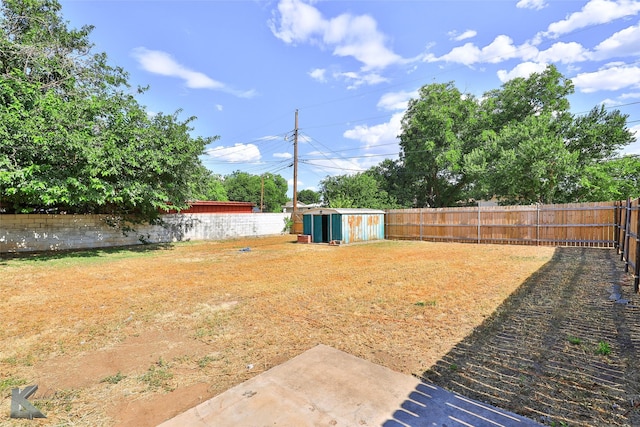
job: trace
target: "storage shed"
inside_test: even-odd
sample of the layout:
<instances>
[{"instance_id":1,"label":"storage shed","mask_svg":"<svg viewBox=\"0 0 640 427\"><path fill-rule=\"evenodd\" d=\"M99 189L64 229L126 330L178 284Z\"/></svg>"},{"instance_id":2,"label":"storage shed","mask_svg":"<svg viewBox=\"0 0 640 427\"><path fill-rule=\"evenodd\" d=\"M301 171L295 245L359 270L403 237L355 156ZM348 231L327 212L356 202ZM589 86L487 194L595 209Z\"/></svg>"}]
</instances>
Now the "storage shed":
<instances>
[{"instance_id":1,"label":"storage shed","mask_svg":"<svg viewBox=\"0 0 640 427\"><path fill-rule=\"evenodd\" d=\"M317 243L337 241L343 243L350 243L362 241L379 240L384 240L384 211L372 209L321 208L308 211L303 213L303 234L311 236L311 242Z\"/></svg>"}]
</instances>

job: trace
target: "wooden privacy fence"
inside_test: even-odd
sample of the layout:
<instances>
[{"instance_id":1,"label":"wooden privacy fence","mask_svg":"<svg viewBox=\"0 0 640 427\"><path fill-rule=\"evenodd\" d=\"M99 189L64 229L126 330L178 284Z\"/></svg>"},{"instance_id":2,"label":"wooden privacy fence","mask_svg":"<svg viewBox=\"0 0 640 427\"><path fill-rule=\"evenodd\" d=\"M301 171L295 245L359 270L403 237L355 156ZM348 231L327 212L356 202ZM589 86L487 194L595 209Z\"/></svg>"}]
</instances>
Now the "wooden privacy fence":
<instances>
[{"instance_id":1,"label":"wooden privacy fence","mask_svg":"<svg viewBox=\"0 0 640 427\"><path fill-rule=\"evenodd\" d=\"M620 202L602 202L571 204L483 207L437 208L387 210L385 216L385 239L412 240L557 246L578 246L616 248L625 264L625 272L633 274L635 292L639 292L640 270L640 199ZM303 233L302 212L298 212L290 218L294 221L291 232L297 235Z\"/></svg>"},{"instance_id":2,"label":"wooden privacy fence","mask_svg":"<svg viewBox=\"0 0 640 427\"><path fill-rule=\"evenodd\" d=\"M432 208L392 210L387 211L385 226L387 239L398 239L506 244L566 246L616 247L616 204L612 202L599 202L595 203L486 207Z\"/></svg>"},{"instance_id":3,"label":"wooden privacy fence","mask_svg":"<svg viewBox=\"0 0 640 427\"><path fill-rule=\"evenodd\" d=\"M637 293L640 287L640 240L639 236L640 230L640 199L634 200L629 199L625 202L618 202L615 206L615 214L617 227L616 234L616 248L621 255L621 259L625 264L625 272L633 274L634 282L634 291Z\"/></svg>"}]
</instances>

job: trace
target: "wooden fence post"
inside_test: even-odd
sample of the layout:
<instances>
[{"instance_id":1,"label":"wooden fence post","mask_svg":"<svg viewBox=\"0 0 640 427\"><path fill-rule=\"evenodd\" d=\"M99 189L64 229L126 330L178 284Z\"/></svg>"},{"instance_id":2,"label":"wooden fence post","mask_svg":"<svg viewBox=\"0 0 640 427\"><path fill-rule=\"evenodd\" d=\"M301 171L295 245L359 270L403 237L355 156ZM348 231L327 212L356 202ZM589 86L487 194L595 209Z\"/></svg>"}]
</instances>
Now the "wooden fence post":
<instances>
[{"instance_id":1,"label":"wooden fence post","mask_svg":"<svg viewBox=\"0 0 640 427\"><path fill-rule=\"evenodd\" d=\"M635 256L634 281L634 292L637 293L639 292L640 284L640 197L637 201L636 206L637 216L635 234L636 245Z\"/></svg>"},{"instance_id":2,"label":"wooden fence post","mask_svg":"<svg viewBox=\"0 0 640 427\"><path fill-rule=\"evenodd\" d=\"M629 236L628 234L630 222L631 204L631 200L629 197L626 202L625 211L625 217L623 231L624 229L624 235L622 236L621 249L621 261L625 261L626 259L628 248L628 240ZM628 272L628 264L625 267L625 272Z\"/></svg>"},{"instance_id":3,"label":"wooden fence post","mask_svg":"<svg viewBox=\"0 0 640 427\"><path fill-rule=\"evenodd\" d=\"M477 218L477 243L480 244L481 242L481 209L480 205L478 205Z\"/></svg>"},{"instance_id":4,"label":"wooden fence post","mask_svg":"<svg viewBox=\"0 0 640 427\"><path fill-rule=\"evenodd\" d=\"M622 201L614 201L614 240L615 238L614 245L617 254L621 253L620 252L620 235L622 216Z\"/></svg>"},{"instance_id":5,"label":"wooden fence post","mask_svg":"<svg viewBox=\"0 0 640 427\"><path fill-rule=\"evenodd\" d=\"M540 242L540 203L536 203L536 246L539 246Z\"/></svg>"}]
</instances>

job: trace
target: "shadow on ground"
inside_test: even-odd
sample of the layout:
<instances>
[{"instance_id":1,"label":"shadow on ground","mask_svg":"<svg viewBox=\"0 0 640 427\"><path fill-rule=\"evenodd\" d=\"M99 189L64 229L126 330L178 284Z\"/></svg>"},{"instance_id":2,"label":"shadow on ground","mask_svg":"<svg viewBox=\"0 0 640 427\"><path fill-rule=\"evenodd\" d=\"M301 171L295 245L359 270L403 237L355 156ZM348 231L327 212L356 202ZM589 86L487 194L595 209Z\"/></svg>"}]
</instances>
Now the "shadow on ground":
<instances>
[{"instance_id":1,"label":"shadow on ground","mask_svg":"<svg viewBox=\"0 0 640 427\"><path fill-rule=\"evenodd\" d=\"M172 243L152 243L154 244L132 245L100 248L84 249L78 249L51 251L27 252L18 252L0 253L0 265L5 264L9 260L44 262L52 260L87 258L96 258L113 254L122 254L143 253L164 250L169 250L173 248Z\"/></svg>"},{"instance_id":2,"label":"shadow on ground","mask_svg":"<svg viewBox=\"0 0 640 427\"><path fill-rule=\"evenodd\" d=\"M640 296L633 293L630 276L624 274L624 267L614 249L574 248L558 248L551 261L533 275L480 326L431 368L421 375L422 380L479 401L522 415L542 424L558 426L640 426Z\"/></svg>"},{"instance_id":3,"label":"shadow on ground","mask_svg":"<svg viewBox=\"0 0 640 427\"><path fill-rule=\"evenodd\" d=\"M513 413L501 410L444 390L431 384L420 383L402 404L400 409L394 412L393 419L384 422L382 427L415 427L459 425L474 427L537 427L542 425Z\"/></svg>"}]
</instances>

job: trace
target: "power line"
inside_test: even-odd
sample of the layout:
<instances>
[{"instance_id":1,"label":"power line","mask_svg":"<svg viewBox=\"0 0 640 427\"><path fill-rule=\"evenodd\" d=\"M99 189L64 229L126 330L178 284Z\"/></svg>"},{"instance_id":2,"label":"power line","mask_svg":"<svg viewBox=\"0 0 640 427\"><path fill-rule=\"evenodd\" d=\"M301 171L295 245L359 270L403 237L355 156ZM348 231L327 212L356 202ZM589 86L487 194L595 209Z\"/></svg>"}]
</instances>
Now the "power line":
<instances>
[{"instance_id":1,"label":"power line","mask_svg":"<svg viewBox=\"0 0 640 427\"><path fill-rule=\"evenodd\" d=\"M350 160L364 158L383 157L392 156L396 156L400 153L387 153L383 154L372 154L357 156L342 157L341 159L344 160ZM318 158L305 158L304 161L306 162L313 161L322 160L324 159ZM418 152L422 152L420 151L415 151Z\"/></svg>"},{"instance_id":2,"label":"power line","mask_svg":"<svg viewBox=\"0 0 640 427\"><path fill-rule=\"evenodd\" d=\"M613 109L615 108L628 106L640 104L640 101L629 102L631 103L613 105L607 106L603 106L602 108L606 110L609 109ZM577 115L590 113L593 109L590 110L576 113L575 114ZM633 122L638 121L637 119ZM598 108L597 106L593 108Z\"/></svg>"}]
</instances>

